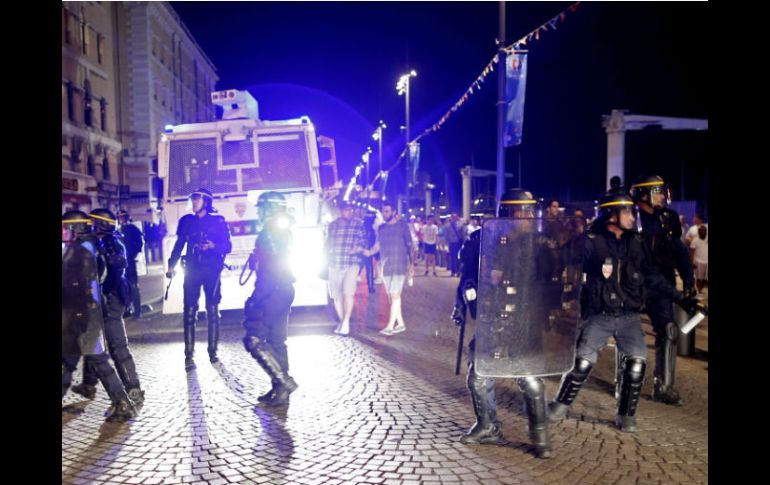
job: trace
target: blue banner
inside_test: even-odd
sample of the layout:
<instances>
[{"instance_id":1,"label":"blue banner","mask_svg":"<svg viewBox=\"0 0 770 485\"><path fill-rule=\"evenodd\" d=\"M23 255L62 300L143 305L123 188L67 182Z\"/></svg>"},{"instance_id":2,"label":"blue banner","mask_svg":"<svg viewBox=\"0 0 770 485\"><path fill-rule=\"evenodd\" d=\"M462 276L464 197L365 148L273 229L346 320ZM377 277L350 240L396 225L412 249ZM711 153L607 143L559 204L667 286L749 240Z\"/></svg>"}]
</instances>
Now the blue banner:
<instances>
[{"instance_id":1,"label":"blue banner","mask_svg":"<svg viewBox=\"0 0 770 485\"><path fill-rule=\"evenodd\" d=\"M526 84L527 64L526 52L515 52L506 56L506 109L504 133L504 145L508 147L521 144L522 134Z\"/></svg>"}]
</instances>

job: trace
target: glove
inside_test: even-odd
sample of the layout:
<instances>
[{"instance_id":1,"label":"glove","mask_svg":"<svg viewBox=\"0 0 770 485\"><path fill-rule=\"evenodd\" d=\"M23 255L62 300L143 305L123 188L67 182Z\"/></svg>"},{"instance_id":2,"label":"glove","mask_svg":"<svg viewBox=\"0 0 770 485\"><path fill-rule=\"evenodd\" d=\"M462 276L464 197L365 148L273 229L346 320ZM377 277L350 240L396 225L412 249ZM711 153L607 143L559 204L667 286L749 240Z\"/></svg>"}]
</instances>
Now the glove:
<instances>
[{"instance_id":1,"label":"glove","mask_svg":"<svg viewBox=\"0 0 770 485\"><path fill-rule=\"evenodd\" d=\"M687 315L694 315L698 311L699 307L704 307L693 297L689 298L685 297L677 303L689 314Z\"/></svg>"},{"instance_id":2,"label":"glove","mask_svg":"<svg viewBox=\"0 0 770 485\"><path fill-rule=\"evenodd\" d=\"M694 299L697 295L697 290L693 284L685 284L683 292L683 295L685 299Z\"/></svg>"},{"instance_id":3,"label":"glove","mask_svg":"<svg viewBox=\"0 0 770 485\"><path fill-rule=\"evenodd\" d=\"M451 316L451 320L457 325L460 326L464 324L465 320L464 309L457 304L453 309Z\"/></svg>"},{"instance_id":4,"label":"glove","mask_svg":"<svg viewBox=\"0 0 770 485\"><path fill-rule=\"evenodd\" d=\"M173 277L175 274L175 270L172 269L167 272L166 273L166 277L169 279L173 278Z\"/></svg>"}]
</instances>

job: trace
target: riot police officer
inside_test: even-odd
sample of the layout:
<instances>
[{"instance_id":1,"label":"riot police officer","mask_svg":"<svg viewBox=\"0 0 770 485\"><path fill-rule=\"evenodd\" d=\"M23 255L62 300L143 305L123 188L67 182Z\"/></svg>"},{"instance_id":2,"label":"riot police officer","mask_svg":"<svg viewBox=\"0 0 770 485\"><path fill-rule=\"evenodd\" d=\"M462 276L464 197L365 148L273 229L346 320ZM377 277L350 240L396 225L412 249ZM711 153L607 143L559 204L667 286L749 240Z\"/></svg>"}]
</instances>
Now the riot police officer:
<instances>
[{"instance_id":1,"label":"riot police officer","mask_svg":"<svg viewBox=\"0 0 770 485\"><path fill-rule=\"evenodd\" d=\"M184 270L184 285L183 318L185 351L185 366L188 371L196 366L193 359L195 339L195 327L201 286L205 296L208 331L208 351L210 362L214 363L218 361L217 352L219 333L219 316L218 305L221 300L220 285L220 275L224 265L225 256L231 252L232 246L228 227L224 217L215 214L212 193L202 187L189 195L194 214L187 214L179 220L176 241L169 259L167 277L172 278L175 273L175 267L185 246L187 247L186 255L182 259Z\"/></svg>"},{"instance_id":2,"label":"riot police officer","mask_svg":"<svg viewBox=\"0 0 770 485\"><path fill-rule=\"evenodd\" d=\"M76 369L81 356L85 356L110 397L112 404L106 413L107 421L126 421L136 415L136 410L114 368L110 365L109 358L104 346L102 295L99 284L97 253L98 241L92 231L92 220L82 211L67 211L62 216L62 239L63 243L62 264L62 399L71 385L72 374Z\"/></svg>"},{"instance_id":3,"label":"riot police officer","mask_svg":"<svg viewBox=\"0 0 770 485\"><path fill-rule=\"evenodd\" d=\"M663 179L659 176L643 176L638 178L632 186L631 192L639 210L639 223L642 235L651 252L653 262L657 269L672 286L676 284L675 269L682 280L685 297L692 299L696 296L695 281L688 251L681 240L682 229L678 213L666 206L670 201L670 193ZM652 289L647 298L647 311L656 334L655 343L656 360L654 373L653 400L677 406L682 405L682 399L674 388L677 340L679 329L674 320L673 299Z\"/></svg>"},{"instance_id":4,"label":"riot police officer","mask_svg":"<svg viewBox=\"0 0 770 485\"><path fill-rule=\"evenodd\" d=\"M295 293L293 285L294 279L290 265L289 257L292 240L290 229L292 222L291 218L287 213L285 196L276 192L266 192L261 194L257 202L258 217L262 226L248 263L257 276L253 293L247 300L244 307L245 319L242 324L247 332L243 340L246 351L255 359L271 379L272 387L268 392L257 399L269 407L289 404L289 395L299 386L289 374L288 354L286 344L288 329L288 317Z\"/></svg>"},{"instance_id":5,"label":"riot police officer","mask_svg":"<svg viewBox=\"0 0 770 485\"><path fill-rule=\"evenodd\" d=\"M649 288L676 301L684 302L685 298L657 271L651 260L648 250L641 237L634 229L633 200L627 195L617 191L606 193L598 202L599 215L589 228L582 257L584 281L580 294L582 320L577 344L574 368L563 376L556 399L549 406L549 420L555 422L563 419L598 359L598 351L605 345L609 337L613 336L622 355L622 372L615 424L624 432L636 432L636 412L645 373L647 350L639 316L645 305L645 288Z\"/></svg>"},{"instance_id":6,"label":"riot police officer","mask_svg":"<svg viewBox=\"0 0 770 485\"><path fill-rule=\"evenodd\" d=\"M133 404L140 405L144 402L144 392L141 388L133 357L129 349L123 316L125 310L129 302L129 286L125 276L127 263L126 250L116 229L117 222L112 212L104 208L98 208L89 213L99 244L97 250L100 262L100 277L103 300L104 333L109 351L120 378ZM90 363L92 358L88 356L84 359L83 382L72 387L72 391L89 399L94 399L98 377Z\"/></svg>"},{"instance_id":7,"label":"riot police officer","mask_svg":"<svg viewBox=\"0 0 770 485\"><path fill-rule=\"evenodd\" d=\"M129 305L132 311L130 314L134 318L140 318L141 314L141 297L138 284L137 262L136 259L141 252L144 244L141 231L134 225L131 222L130 216L126 210L121 209L117 211L116 215L119 222L119 230L122 235L127 255L127 264L125 272L125 276L129 286L130 292L130 298ZM123 316L128 316L128 310Z\"/></svg>"},{"instance_id":8,"label":"riot police officer","mask_svg":"<svg viewBox=\"0 0 770 485\"><path fill-rule=\"evenodd\" d=\"M467 378L467 386L470 392L476 420L475 425L460 439L463 444L498 444L504 441L501 431L501 424L496 418L495 379L478 375L476 368L475 357L479 328L477 324L476 334L469 344L469 364ZM529 434L535 446L537 457L546 458L551 456L546 413L545 388L542 378L528 376L515 379L519 388L524 394L525 407L529 422ZM529 191L520 188L509 190L504 194L499 212L500 216L521 219L534 218L537 202ZM498 284L502 272L496 264L492 272L493 284ZM479 232L483 241L485 226ZM472 246L467 250L472 252Z\"/></svg>"}]
</instances>

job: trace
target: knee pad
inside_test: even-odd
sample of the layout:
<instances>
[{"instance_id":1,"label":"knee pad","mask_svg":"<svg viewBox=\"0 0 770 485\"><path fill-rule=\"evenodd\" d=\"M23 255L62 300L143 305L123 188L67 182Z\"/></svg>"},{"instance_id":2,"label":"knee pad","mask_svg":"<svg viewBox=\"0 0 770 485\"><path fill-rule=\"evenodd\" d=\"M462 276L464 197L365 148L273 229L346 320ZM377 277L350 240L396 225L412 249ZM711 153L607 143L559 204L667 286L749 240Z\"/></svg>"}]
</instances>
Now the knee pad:
<instances>
[{"instance_id":1,"label":"knee pad","mask_svg":"<svg viewBox=\"0 0 770 485\"><path fill-rule=\"evenodd\" d=\"M244 347L247 352L251 353L256 350L260 350L264 348L266 344L265 342L256 336L252 335L246 335L243 339Z\"/></svg>"},{"instance_id":2,"label":"knee pad","mask_svg":"<svg viewBox=\"0 0 770 485\"><path fill-rule=\"evenodd\" d=\"M678 336L679 330L677 325L673 322L668 322L665 326L665 335L667 340L676 340Z\"/></svg>"},{"instance_id":3,"label":"knee pad","mask_svg":"<svg viewBox=\"0 0 770 485\"><path fill-rule=\"evenodd\" d=\"M183 324L186 326L194 326L196 321L197 316L198 308L197 306L185 306L183 312Z\"/></svg>"},{"instance_id":4,"label":"knee pad","mask_svg":"<svg viewBox=\"0 0 770 485\"><path fill-rule=\"evenodd\" d=\"M580 381L585 381L590 373L593 366L593 363L587 359L581 357L577 357L572 371L571 371L575 378Z\"/></svg>"},{"instance_id":5,"label":"knee pad","mask_svg":"<svg viewBox=\"0 0 770 485\"><path fill-rule=\"evenodd\" d=\"M638 357L626 356L623 362L624 375L627 376L631 383L637 383L642 382L645 373L646 365L646 360Z\"/></svg>"},{"instance_id":6,"label":"knee pad","mask_svg":"<svg viewBox=\"0 0 770 485\"><path fill-rule=\"evenodd\" d=\"M522 392L530 396L536 397L544 393L544 384L542 379L537 377L524 377L517 380L517 383Z\"/></svg>"}]
</instances>

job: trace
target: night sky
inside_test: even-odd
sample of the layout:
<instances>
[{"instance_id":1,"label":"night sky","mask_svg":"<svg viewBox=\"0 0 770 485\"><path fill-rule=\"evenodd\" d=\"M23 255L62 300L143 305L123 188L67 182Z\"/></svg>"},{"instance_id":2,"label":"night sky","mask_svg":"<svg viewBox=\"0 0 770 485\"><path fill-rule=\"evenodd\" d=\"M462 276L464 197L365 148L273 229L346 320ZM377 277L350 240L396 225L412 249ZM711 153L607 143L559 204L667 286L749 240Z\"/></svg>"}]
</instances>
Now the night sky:
<instances>
[{"instance_id":1,"label":"night sky","mask_svg":"<svg viewBox=\"0 0 770 485\"><path fill-rule=\"evenodd\" d=\"M411 83L411 137L435 123L461 96L496 52L495 40L498 33L498 2L379 2L375 3L277 2L171 2L219 72L218 89L248 89L257 100L263 120L310 115L318 133L335 138L341 175L347 181L367 146L374 148L373 167L377 165L376 144L370 137L379 119L386 121L383 168L389 168L405 145L397 126L404 124L404 98L394 90L399 76L414 68L419 75ZM708 118L707 87L709 62L716 56L707 43L707 2L583 3L561 23L528 44L528 74L522 145L506 149L507 170L516 176L506 187L523 185L540 197L559 197L563 202L593 200L605 189L606 139L600 117L613 109L627 109L636 114ZM460 167L473 163L479 168L495 170L497 68L476 93L436 132L422 139L420 166L443 191L448 173L450 201L456 210L460 208ZM670 183L674 197L705 202L707 178L707 132L628 132L626 139L626 175L632 177L643 172L660 174ZM506 46L568 8L572 2L507 2ZM388 193L402 184L399 173L391 176ZM517 179L520 156L522 180Z\"/></svg>"}]
</instances>

